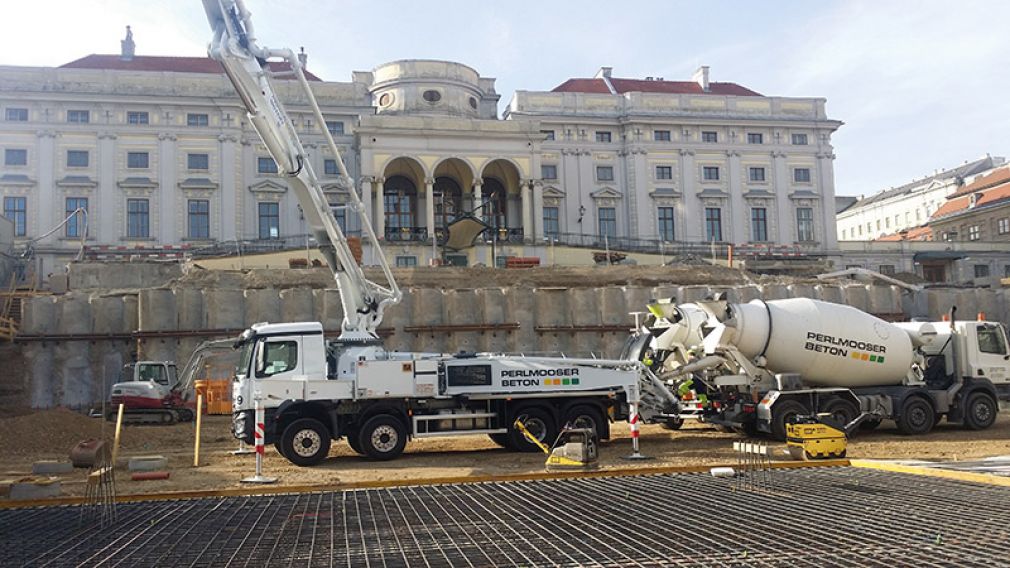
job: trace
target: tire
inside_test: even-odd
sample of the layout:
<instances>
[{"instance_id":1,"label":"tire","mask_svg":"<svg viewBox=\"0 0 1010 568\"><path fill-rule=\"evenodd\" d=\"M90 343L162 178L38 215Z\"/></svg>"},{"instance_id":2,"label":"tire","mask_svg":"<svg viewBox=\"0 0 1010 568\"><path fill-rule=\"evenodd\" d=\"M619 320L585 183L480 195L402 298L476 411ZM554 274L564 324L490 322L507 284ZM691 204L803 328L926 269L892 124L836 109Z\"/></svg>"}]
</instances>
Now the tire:
<instances>
[{"instance_id":1,"label":"tire","mask_svg":"<svg viewBox=\"0 0 1010 568\"><path fill-rule=\"evenodd\" d=\"M510 422L508 436L512 449L522 452L536 452L541 451L539 447L527 440L523 433L514 427L515 420L520 419L531 433L544 444L550 447L558 437L558 429L553 418L550 413L540 407L528 407L517 410Z\"/></svg>"},{"instance_id":2,"label":"tire","mask_svg":"<svg viewBox=\"0 0 1010 568\"><path fill-rule=\"evenodd\" d=\"M190 422L194 420L194 411L189 409L178 409L179 420L182 422Z\"/></svg>"},{"instance_id":3,"label":"tire","mask_svg":"<svg viewBox=\"0 0 1010 568\"><path fill-rule=\"evenodd\" d=\"M847 425L859 415L859 410L854 403L847 400L837 398L828 402L824 407L823 412L830 413L833 419L843 427Z\"/></svg>"},{"instance_id":4,"label":"tire","mask_svg":"<svg viewBox=\"0 0 1010 568\"><path fill-rule=\"evenodd\" d=\"M602 416L598 409L587 405L577 405L566 411L563 420L564 425L576 428L591 428L596 434L598 440L603 439L604 435L604 424Z\"/></svg>"},{"instance_id":5,"label":"tire","mask_svg":"<svg viewBox=\"0 0 1010 568\"><path fill-rule=\"evenodd\" d=\"M975 392L968 396L965 404L964 413L964 427L970 430L980 430L989 428L995 422L998 412L998 402L988 394L983 392Z\"/></svg>"},{"instance_id":6,"label":"tire","mask_svg":"<svg viewBox=\"0 0 1010 568\"><path fill-rule=\"evenodd\" d=\"M358 438L358 444L363 454L373 459L385 461L394 459L402 454L407 441L407 431L401 420L389 414L379 414L366 421L359 431Z\"/></svg>"},{"instance_id":7,"label":"tire","mask_svg":"<svg viewBox=\"0 0 1010 568\"><path fill-rule=\"evenodd\" d=\"M667 420L661 423L660 426L665 429L674 431L679 429L683 426L684 422L682 419L674 417Z\"/></svg>"},{"instance_id":8,"label":"tire","mask_svg":"<svg viewBox=\"0 0 1010 568\"><path fill-rule=\"evenodd\" d=\"M347 442L350 448L355 452L360 455L365 455L360 444L360 431L356 429L348 431L345 436Z\"/></svg>"},{"instance_id":9,"label":"tire","mask_svg":"<svg viewBox=\"0 0 1010 568\"><path fill-rule=\"evenodd\" d=\"M935 416L935 412L932 404L923 398L918 396L912 396L905 400L902 406L901 413L896 420L896 423L900 432L907 435L922 435L931 431L934 425Z\"/></svg>"},{"instance_id":10,"label":"tire","mask_svg":"<svg viewBox=\"0 0 1010 568\"><path fill-rule=\"evenodd\" d=\"M281 442L281 440L277 440L273 444L275 448L279 455L286 458L283 451L283 446Z\"/></svg>"},{"instance_id":11,"label":"tire","mask_svg":"<svg viewBox=\"0 0 1010 568\"><path fill-rule=\"evenodd\" d=\"M786 437L786 425L793 423L798 415L808 414L809 410L800 403L793 400L786 400L775 404L772 411L771 432L773 439L780 441L785 441Z\"/></svg>"},{"instance_id":12,"label":"tire","mask_svg":"<svg viewBox=\"0 0 1010 568\"><path fill-rule=\"evenodd\" d=\"M281 454L291 462L300 466L309 466L317 464L326 459L329 453L331 441L331 435L328 429L318 420L310 418L303 418L294 421L285 428L281 437Z\"/></svg>"},{"instance_id":13,"label":"tire","mask_svg":"<svg viewBox=\"0 0 1010 568\"><path fill-rule=\"evenodd\" d=\"M858 429L867 432L872 431L879 427L882 421L881 419L866 419L859 425Z\"/></svg>"},{"instance_id":14,"label":"tire","mask_svg":"<svg viewBox=\"0 0 1010 568\"><path fill-rule=\"evenodd\" d=\"M508 449L512 449L509 437L507 433L499 433L497 434L488 434L489 438L496 444L503 448Z\"/></svg>"}]
</instances>

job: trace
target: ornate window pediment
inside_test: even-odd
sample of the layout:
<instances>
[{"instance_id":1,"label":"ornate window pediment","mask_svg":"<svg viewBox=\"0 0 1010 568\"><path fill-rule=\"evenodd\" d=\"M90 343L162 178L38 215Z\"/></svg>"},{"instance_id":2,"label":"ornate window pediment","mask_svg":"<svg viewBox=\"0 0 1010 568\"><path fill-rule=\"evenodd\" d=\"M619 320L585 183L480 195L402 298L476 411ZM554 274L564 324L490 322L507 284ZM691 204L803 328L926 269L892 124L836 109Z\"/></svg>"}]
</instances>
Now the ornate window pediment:
<instances>
[{"instance_id":1,"label":"ornate window pediment","mask_svg":"<svg viewBox=\"0 0 1010 568\"><path fill-rule=\"evenodd\" d=\"M213 190L218 188L219 184L207 178L188 178L178 184L179 188L183 190Z\"/></svg>"},{"instance_id":2,"label":"ornate window pediment","mask_svg":"<svg viewBox=\"0 0 1010 568\"><path fill-rule=\"evenodd\" d=\"M94 188L98 186L97 181L93 180L90 176L80 175L69 175L55 182L58 187L77 188Z\"/></svg>"},{"instance_id":3,"label":"ornate window pediment","mask_svg":"<svg viewBox=\"0 0 1010 568\"><path fill-rule=\"evenodd\" d=\"M793 192L789 194L789 198L793 200L803 200L820 199L820 195L810 190L800 189Z\"/></svg>"},{"instance_id":4,"label":"ornate window pediment","mask_svg":"<svg viewBox=\"0 0 1010 568\"><path fill-rule=\"evenodd\" d=\"M27 175L21 174L3 174L0 178L0 185L6 186L23 187L28 187L36 185L36 181L31 179Z\"/></svg>"},{"instance_id":5,"label":"ornate window pediment","mask_svg":"<svg viewBox=\"0 0 1010 568\"><path fill-rule=\"evenodd\" d=\"M775 194L765 189L757 188L753 188L742 195L746 199L773 199Z\"/></svg>"},{"instance_id":6,"label":"ornate window pediment","mask_svg":"<svg viewBox=\"0 0 1010 568\"><path fill-rule=\"evenodd\" d=\"M623 194L611 187L605 187L594 192L590 193L590 197L596 202L597 207L616 207L619 200L623 198Z\"/></svg>"},{"instance_id":7,"label":"ornate window pediment","mask_svg":"<svg viewBox=\"0 0 1010 568\"><path fill-rule=\"evenodd\" d=\"M544 188L542 193L545 206L559 206L566 196L566 193L561 189L555 186L548 186Z\"/></svg>"},{"instance_id":8,"label":"ornate window pediment","mask_svg":"<svg viewBox=\"0 0 1010 568\"><path fill-rule=\"evenodd\" d=\"M159 186L158 182L146 177L139 176L137 177L128 177L118 182L118 187L125 189L144 189L149 190L157 188Z\"/></svg>"},{"instance_id":9,"label":"ornate window pediment","mask_svg":"<svg viewBox=\"0 0 1010 568\"><path fill-rule=\"evenodd\" d=\"M721 189L708 187L697 193L697 196L702 199L725 199L729 198L729 194L725 191Z\"/></svg>"},{"instance_id":10,"label":"ornate window pediment","mask_svg":"<svg viewBox=\"0 0 1010 568\"><path fill-rule=\"evenodd\" d=\"M288 186L285 184L279 183L270 179L266 179L250 185L248 186L249 191L259 194L282 194L288 192Z\"/></svg>"}]
</instances>

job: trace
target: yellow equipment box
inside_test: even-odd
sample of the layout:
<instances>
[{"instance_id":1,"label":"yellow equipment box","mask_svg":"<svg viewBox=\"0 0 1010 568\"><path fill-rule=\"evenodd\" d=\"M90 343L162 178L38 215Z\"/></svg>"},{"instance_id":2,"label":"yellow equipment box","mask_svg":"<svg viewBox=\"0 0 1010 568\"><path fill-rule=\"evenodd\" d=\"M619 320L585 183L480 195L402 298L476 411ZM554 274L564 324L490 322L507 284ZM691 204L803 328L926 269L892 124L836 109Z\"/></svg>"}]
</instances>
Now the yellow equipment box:
<instances>
[{"instance_id":1,"label":"yellow equipment box","mask_svg":"<svg viewBox=\"0 0 1010 568\"><path fill-rule=\"evenodd\" d=\"M843 431L818 421L811 416L808 422L791 424L787 424L787 445L790 455L795 459L840 459L846 457L847 437Z\"/></svg>"}]
</instances>

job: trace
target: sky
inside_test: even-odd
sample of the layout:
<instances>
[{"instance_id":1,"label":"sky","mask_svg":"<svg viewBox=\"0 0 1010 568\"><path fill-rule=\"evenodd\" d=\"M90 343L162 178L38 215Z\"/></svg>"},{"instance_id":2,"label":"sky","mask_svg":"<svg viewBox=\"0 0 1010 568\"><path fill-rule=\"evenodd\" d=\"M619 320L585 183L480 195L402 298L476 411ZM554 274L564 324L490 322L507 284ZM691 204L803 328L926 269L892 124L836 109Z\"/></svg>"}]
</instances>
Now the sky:
<instances>
[{"instance_id":1,"label":"sky","mask_svg":"<svg viewBox=\"0 0 1010 568\"><path fill-rule=\"evenodd\" d=\"M868 195L989 154L1010 156L1010 74L1005 70L1010 50L1010 34L1003 31L1010 19L1010 2L995 0L890 0L814 1L787 0L603 1L516 0L492 2L481 0L390 1L386 0L246 0L261 46L306 48L309 69L326 80L349 81L353 70L370 70L383 62L412 58L448 59L471 65L484 76L496 78L502 110L516 90L549 90L571 77L592 77L601 66L611 66L615 77L688 80L699 65L709 65L713 81L735 82L763 94L773 96L826 98L828 116L846 123L834 135L836 194ZM190 0L6 0L0 27L0 65L57 66L91 53L117 53L127 24L132 26L138 55L204 55L210 34L200 1Z\"/></svg>"}]
</instances>

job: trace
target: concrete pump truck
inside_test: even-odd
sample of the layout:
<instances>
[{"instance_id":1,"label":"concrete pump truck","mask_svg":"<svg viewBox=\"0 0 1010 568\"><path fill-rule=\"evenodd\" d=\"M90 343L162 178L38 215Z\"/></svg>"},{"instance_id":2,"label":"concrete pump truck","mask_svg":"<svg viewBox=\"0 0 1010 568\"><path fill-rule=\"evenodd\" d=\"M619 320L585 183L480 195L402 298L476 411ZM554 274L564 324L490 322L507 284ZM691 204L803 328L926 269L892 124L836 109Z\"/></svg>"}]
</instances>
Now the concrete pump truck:
<instances>
[{"instance_id":1,"label":"concrete pump truck","mask_svg":"<svg viewBox=\"0 0 1010 568\"><path fill-rule=\"evenodd\" d=\"M295 465L314 465L326 458L332 440L345 438L355 451L375 459L393 459L402 453L408 438L468 434L488 434L497 444L519 451L539 451L514 425L518 418L538 441L552 443L563 425L595 429L600 439L609 438L609 422L637 414L645 421L662 419L664 404L672 404L673 397L638 360L642 345L624 350L629 356L615 360L534 357L483 353L455 354L390 352L375 333L385 311L402 297L362 203L330 132L320 128L350 198L347 210L359 218L363 237L371 247L385 280L382 284L368 280L355 260L290 119L275 92L268 60L284 60L305 94L317 126L326 124L297 56L290 49L269 49L258 45L248 10L241 0L203 0L213 36L208 55L220 62L248 113L248 117L299 202L308 227L335 278L344 311L339 337L327 341L320 322L259 323L244 331L235 344L241 350L233 391L233 433L237 438L253 443L254 403L265 408L265 440Z\"/></svg>"}]
</instances>

